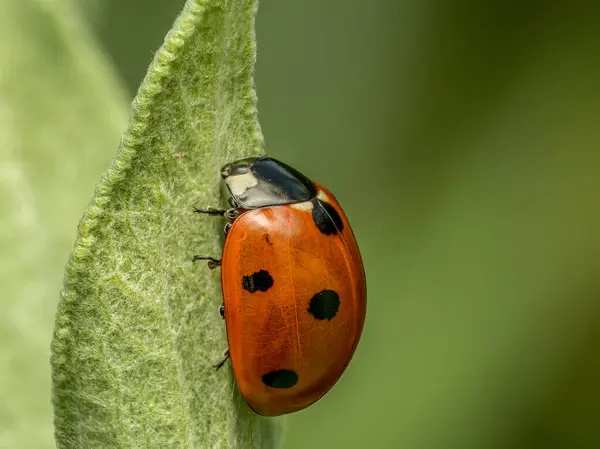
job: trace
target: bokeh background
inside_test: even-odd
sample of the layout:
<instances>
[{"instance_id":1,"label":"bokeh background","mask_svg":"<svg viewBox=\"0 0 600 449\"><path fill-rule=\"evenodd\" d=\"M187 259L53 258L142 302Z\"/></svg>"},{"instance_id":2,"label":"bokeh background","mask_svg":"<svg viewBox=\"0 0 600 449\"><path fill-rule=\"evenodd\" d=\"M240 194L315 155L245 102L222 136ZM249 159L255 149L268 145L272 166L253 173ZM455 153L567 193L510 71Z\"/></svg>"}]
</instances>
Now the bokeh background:
<instances>
[{"instance_id":1,"label":"bokeh background","mask_svg":"<svg viewBox=\"0 0 600 449\"><path fill-rule=\"evenodd\" d=\"M579 449L600 447L600 212L600 8L567 1L311 0L289 2L262 0L259 11L257 84L261 122L270 154L294 165L335 192L350 218L365 258L370 303L363 339L347 373L322 401L289 417L285 449L357 448L394 449ZM75 235L76 224L126 125L127 106L163 38L183 4L183 0L103 0L65 1L3 0L0 11L0 207L0 449L53 448L49 388L48 350L63 269ZM66 53L52 45L54 36L66 29L97 51L77 54L78 39ZM122 101L123 109L101 108L108 93ZM100 57L110 61L106 73L87 68ZM84 96L97 107L82 109L74 95ZM115 131L110 135L93 133L97 124Z\"/></svg>"}]
</instances>

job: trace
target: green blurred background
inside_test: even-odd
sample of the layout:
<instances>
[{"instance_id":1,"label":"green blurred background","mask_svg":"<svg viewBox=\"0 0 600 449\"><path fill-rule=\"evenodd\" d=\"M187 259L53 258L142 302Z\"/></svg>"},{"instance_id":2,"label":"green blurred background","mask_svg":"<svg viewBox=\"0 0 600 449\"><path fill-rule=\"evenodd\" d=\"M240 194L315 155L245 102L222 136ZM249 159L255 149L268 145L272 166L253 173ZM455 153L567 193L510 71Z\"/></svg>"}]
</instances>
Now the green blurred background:
<instances>
[{"instance_id":1,"label":"green blurred background","mask_svg":"<svg viewBox=\"0 0 600 449\"><path fill-rule=\"evenodd\" d=\"M261 122L270 154L294 165L335 192L350 218L362 250L368 278L369 306L364 336L352 364L335 388L315 405L288 418L287 448L466 449L575 449L600 447L600 215L597 208L600 184L600 10L577 2L432 0L309 0L290 2L262 0L259 11L257 84ZM2 109L3 97L43 100L49 89L64 88L67 104L69 87L90 77L126 101L132 97L184 0L102 0L37 2L28 0L29 12L19 16L34 27L16 25L2 37L0 65L12 48L49 57L44 38L51 8L81 8L87 26L75 31L102 52L114 69L113 77L86 73L86 59L79 60L80 70L62 83L43 83L61 72L27 74L36 69L23 66L18 87L0 76L0 139L24 140L16 163L3 153L1 176L0 252L13 255L15 245L27 244L16 261L0 258L4 309L0 324L0 448L52 448L48 347L63 269L74 237L77 222L99 178L115 152L128 111L70 111L70 115L89 114L90 128L98 120L111 122L115 134L90 144L84 131L65 136L44 151L51 129L34 141L14 134L19 127L6 122L16 103ZM4 205L23 211L21 200L36 205L35 225L22 227ZM28 277L28 290L10 283L17 262ZM65 189L78 191L67 204L51 204ZM60 164L81 164L73 177L61 176ZM27 29L42 36L28 41ZM51 148L64 149L55 161ZM96 87L89 95L104 96Z\"/></svg>"}]
</instances>

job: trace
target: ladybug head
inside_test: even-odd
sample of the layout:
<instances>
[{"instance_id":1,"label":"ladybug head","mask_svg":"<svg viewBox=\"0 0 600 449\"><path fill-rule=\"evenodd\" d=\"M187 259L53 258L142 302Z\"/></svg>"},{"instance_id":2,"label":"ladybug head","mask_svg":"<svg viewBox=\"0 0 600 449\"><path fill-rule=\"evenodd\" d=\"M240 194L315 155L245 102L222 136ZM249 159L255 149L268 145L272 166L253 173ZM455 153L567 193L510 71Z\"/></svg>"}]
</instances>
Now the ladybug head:
<instances>
[{"instance_id":1,"label":"ladybug head","mask_svg":"<svg viewBox=\"0 0 600 449\"><path fill-rule=\"evenodd\" d=\"M267 159L267 155L262 155L257 157L250 157L234 161L225 165L221 169L221 175L223 179L225 179L231 176L236 176L243 175L249 173L251 169L255 162L260 160Z\"/></svg>"},{"instance_id":2,"label":"ladybug head","mask_svg":"<svg viewBox=\"0 0 600 449\"><path fill-rule=\"evenodd\" d=\"M313 182L303 174L291 167L266 155L251 157L234 161L222 167L221 172L234 203L242 209L254 209L262 207L295 203L308 201L316 196L317 190Z\"/></svg>"}]
</instances>

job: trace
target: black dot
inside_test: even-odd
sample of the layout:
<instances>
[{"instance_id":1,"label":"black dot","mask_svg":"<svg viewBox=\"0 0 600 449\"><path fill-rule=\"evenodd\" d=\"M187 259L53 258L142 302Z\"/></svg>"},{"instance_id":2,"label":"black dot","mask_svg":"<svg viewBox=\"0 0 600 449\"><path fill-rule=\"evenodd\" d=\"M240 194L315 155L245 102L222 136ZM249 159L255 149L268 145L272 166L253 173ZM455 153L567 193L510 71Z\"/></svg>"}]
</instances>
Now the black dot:
<instances>
[{"instance_id":1,"label":"black dot","mask_svg":"<svg viewBox=\"0 0 600 449\"><path fill-rule=\"evenodd\" d=\"M263 383L268 386L274 388L290 388L297 384L298 380L298 376L296 372L292 370L282 369L284 370L271 371L263 375L262 378Z\"/></svg>"},{"instance_id":2,"label":"black dot","mask_svg":"<svg viewBox=\"0 0 600 449\"><path fill-rule=\"evenodd\" d=\"M308 310L313 316L315 318L321 320L331 320L336 316L340 303L339 296L335 291L329 290L324 290L312 296Z\"/></svg>"},{"instance_id":3,"label":"black dot","mask_svg":"<svg viewBox=\"0 0 600 449\"><path fill-rule=\"evenodd\" d=\"M336 234L342 231L344 227L340 216L334 207L330 204L314 198L313 203L312 217L315 223L321 232L326 235Z\"/></svg>"},{"instance_id":4,"label":"black dot","mask_svg":"<svg viewBox=\"0 0 600 449\"><path fill-rule=\"evenodd\" d=\"M258 291L266 292L270 288L272 287L274 282L271 276L267 270L261 270L251 275L243 277L242 284L243 288L251 293Z\"/></svg>"}]
</instances>

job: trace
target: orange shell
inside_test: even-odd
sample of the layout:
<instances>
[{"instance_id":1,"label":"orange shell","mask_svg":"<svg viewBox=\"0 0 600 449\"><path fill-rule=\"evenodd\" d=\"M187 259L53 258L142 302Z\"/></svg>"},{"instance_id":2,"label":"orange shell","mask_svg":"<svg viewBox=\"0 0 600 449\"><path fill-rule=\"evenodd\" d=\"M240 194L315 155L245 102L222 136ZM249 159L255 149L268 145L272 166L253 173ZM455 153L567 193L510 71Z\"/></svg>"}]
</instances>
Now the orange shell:
<instances>
[{"instance_id":1,"label":"orange shell","mask_svg":"<svg viewBox=\"0 0 600 449\"><path fill-rule=\"evenodd\" d=\"M261 415L276 416L300 410L315 402L334 386L350 361L356 348L363 328L366 312L366 284L361 256L347 218L334 196L318 184L319 193L318 198L330 204L339 214L343 227L342 232L329 235L322 233L316 225L307 203L267 207L245 211L235 219L227 235L222 260L222 285L225 308L225 316L231 361L239 390L250 407ZM339 298L339 307L334 317L317 319L309 310L312 297L323 291L335 291ZM276 388L266 385L263 375L282 371L295 373L298 381L293 386ZM264 291L256 290L247 281L254 274L267 272L273 283Z\"/></svg>"}]
</instances>

